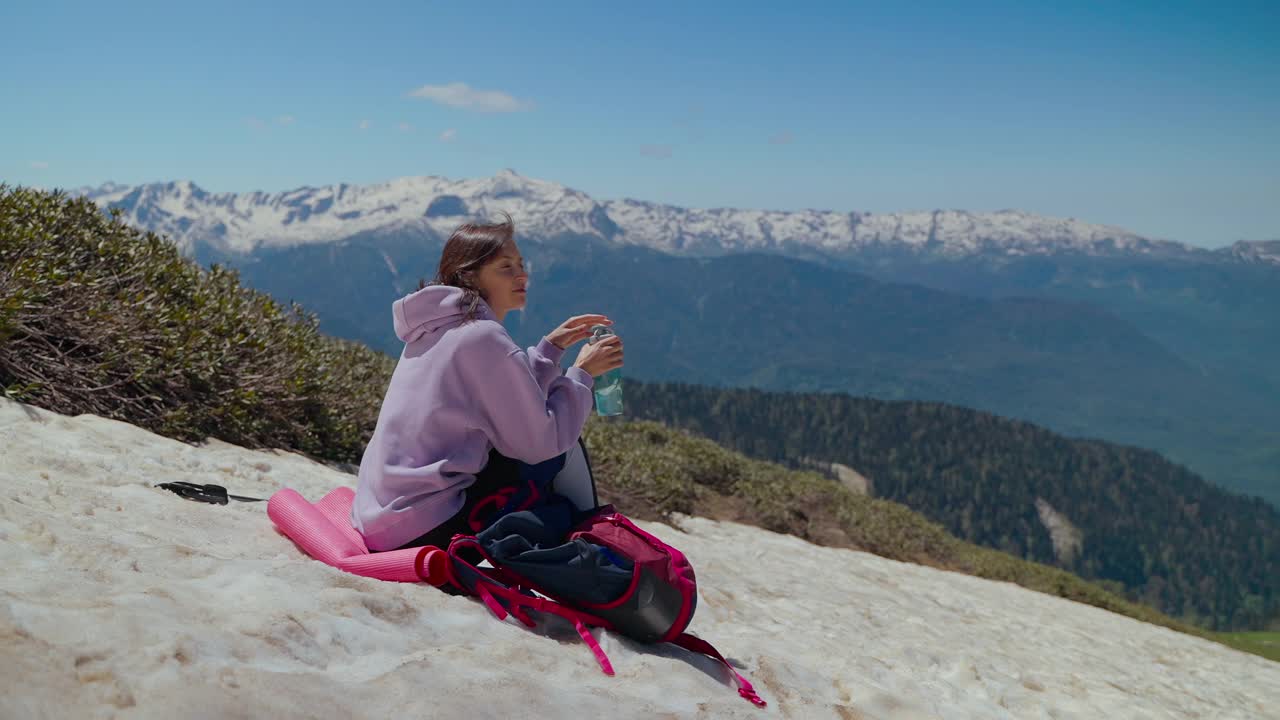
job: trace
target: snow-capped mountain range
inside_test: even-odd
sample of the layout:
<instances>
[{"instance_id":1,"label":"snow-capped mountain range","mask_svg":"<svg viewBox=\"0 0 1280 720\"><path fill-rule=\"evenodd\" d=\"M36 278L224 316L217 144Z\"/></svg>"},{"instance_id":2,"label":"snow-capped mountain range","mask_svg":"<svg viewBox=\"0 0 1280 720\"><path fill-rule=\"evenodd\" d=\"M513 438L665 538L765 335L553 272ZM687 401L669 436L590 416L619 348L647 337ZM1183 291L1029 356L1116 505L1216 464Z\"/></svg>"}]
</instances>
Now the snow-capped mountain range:
<instances>
[{"instance_id":1,"label":"snow-capped mountain range","mask_svg":"<svg viewBox=\"0 0 1280 720\"><path fill-rule=\"evenodd\" d=\"M566 234L597 237L610 242L639 245L675 254L715 254L750 250L796 252L805 250L838 257L874 247L956 258L991 252L1007 255L1044 255L1064 252L1229 258L1244 261L1280 264L1280 242L1242 243L1213 252L1176 242L1147 238L1120 228L1011 210L988 212L945 210L892 213L685 208L630 199L597 201L585 193L554 182L524 177L509 169L490 177L456 180L435 176L406 177L371 185L338 184L280 192L209 193L188 180L130 186L112 183L73 190L101 205L120 208L129 223L170 236L185 252L201 241L224 252L249 253L259 248L331 242L364 232L419 227L445 237L460 223L475 218L491 220L504 211L513 215L519 237L550 238Z\"/></svg>"},{"instance_id":2,"label":"snow-capped mountain range","mask_svg":"<svg viewBox=\"0 0 1280 720\"><path fill-rule=\"evenodd\" d=\"M1270 241L1256 241L1252 242L1240 241L1223 250L1231 255L1235 259L1246 262L1274 264L1280 266L1280 240L1272 240Z\"/></svg>"}]
</instances>

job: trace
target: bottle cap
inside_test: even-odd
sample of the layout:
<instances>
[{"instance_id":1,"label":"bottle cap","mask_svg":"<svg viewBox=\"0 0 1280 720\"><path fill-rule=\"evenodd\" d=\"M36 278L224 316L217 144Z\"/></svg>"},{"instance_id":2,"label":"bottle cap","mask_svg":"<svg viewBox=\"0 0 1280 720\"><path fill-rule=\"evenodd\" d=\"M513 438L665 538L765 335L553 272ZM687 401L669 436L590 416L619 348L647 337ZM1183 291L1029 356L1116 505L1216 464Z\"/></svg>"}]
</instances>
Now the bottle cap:
<instances>
[{"instance_id":1,"label":"bottle cap","mask_svg":"<svg viewBox=\"0 0 1280 720\"><path fill-rule=\"evenodd\" d=\"M595 325L591 327L592 336L589 342L593 343L604 337L611 336L615 334L608 326L602 325Z\"/></svg>"}]
</instances>

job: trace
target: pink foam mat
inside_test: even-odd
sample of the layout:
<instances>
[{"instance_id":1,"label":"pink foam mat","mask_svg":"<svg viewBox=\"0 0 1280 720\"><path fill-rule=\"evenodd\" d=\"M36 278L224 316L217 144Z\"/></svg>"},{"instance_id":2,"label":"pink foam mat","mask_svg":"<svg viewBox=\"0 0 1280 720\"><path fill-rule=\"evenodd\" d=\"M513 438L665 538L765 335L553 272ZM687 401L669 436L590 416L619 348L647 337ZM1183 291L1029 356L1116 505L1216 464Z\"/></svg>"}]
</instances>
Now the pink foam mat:
<instances>
[{"instance_id":1,"label":"pink foam mat","mask_svg":"<svg viewBox=\"0 0 1280 720\"><path fill-rule=\"evenodd\" d=\"M429 582L426 571L431 562L424 561L434 548L409 548L385 552L371 553L366 547L360 534L350 525L350 511L354 493L350 487L339 487L326 494L319 502L312 504L291 488L285 488L274 493L268 501L267 514L277 527L311 557L350 573L383 580L405 582Z\"/></svg>"}]
</instances>

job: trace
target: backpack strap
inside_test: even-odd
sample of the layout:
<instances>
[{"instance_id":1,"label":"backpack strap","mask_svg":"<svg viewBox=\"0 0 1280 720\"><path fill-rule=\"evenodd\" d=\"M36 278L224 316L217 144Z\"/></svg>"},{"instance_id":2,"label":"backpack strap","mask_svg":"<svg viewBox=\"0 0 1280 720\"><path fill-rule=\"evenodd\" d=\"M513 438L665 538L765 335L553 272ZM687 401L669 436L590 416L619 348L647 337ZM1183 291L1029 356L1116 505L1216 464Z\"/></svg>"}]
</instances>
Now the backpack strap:
<instances>
[{"instance_id":1,"label":"backpack strap","mask_svg":"<svg viewBox=\"0 0 1280 720\"><path fill-rule=\"evenodd\" d=\"M490 495L483 497L474 504L468 516L468 525L472 532L480 532L489 524L489 520L506 506L517 491L516 486L508 486Z\"/></svg>"},{"instance_id":2,"label":"backpack strap","mask_svg":"<svg viewBox=\"0 0 1280 720\"><path fill-rule=\"evenodd\" d=\"M581 638L590 649L605 675L615 675L611 662L595 637L590 633L588 626L613 628L609 621L578 609L568 607L552 599L537 596L522 586L520 577L501 567L479 568L458 555L458 549L470 548L497 565L472 536L455 536L448 549L449 569L443 573L437 571L433 577L438 580L445 576L444 582L463 592L478 596L496 618L504 621L509 613L529 628L536 624L527 612L531 610L559 616L572 623ZM433 553L421 553L416 564L420 575L428 575L422 570L428 567Z\"/></svg>"},{"instance_id":3,"label":"backpack strap","mask_svg":"<svg viewBox=\"0 0 1280 720\"><path fill-rule=\"evenodd\" d=\"M440 567L443 559L436 548L426 548L419 555L415 564L418 574L438 586L449 585L465 593L478 596L494 616L503 621L510 614L529 627L536 625L527 612L531 610L560 616L572 623L606 675L614 675L614 669L602 647L589 630L589 626L613 629L613 624L605 619L534 594L519 575L499 565L483 548L474 536L455 535L447 550L447 570ZM762 709L768 704L757 694L749 681L736 671L723 655L708 642L688 633L682 633L669 641L678 647L713 658L728 669L737 684L739 695ZM459 556L458 551L465 548L473 550L496 567L480 568Z\"/></svg>"},{"instance_id":4,"label":"backpack strap","mask_svg":"<svg viewBox=\"0 0 1280 720\"><path fill-rule=\"evenodd\" d=\"M739 695L759 707L766 707L767 703L755 692L750 682L737 672L727 660L708 642L688 633L683 633L669 642L684 649L708 656L718 661L728 669L737 683Z\"/></svg>"}]
</instances>

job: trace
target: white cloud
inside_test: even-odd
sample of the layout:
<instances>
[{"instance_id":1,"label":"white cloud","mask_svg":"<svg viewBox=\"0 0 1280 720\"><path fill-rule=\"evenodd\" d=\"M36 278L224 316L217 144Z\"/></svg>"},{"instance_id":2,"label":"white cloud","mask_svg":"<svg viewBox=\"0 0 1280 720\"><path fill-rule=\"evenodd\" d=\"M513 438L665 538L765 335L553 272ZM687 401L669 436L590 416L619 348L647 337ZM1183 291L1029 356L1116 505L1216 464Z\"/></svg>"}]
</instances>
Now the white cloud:
<instances>
[{"instance_id":1,"label":"white cloud","mask_svg":"<svg viewBox=\"0 0 1280 720\"><path fill-rule=\"evenodd\" d=\"M277 123L281 125L292 125L295 121L295 117L291 115L282 115L277 118Z\"/></svg>"},{"instance_id":2,"label":"white cloud","mask_svg":"<svg viewBox=\"0 0 1280 720\"><path fill-rule=\"evenodd\" d=\"M673 148L669 145L644 145L640 147L640 154L645 156L657 158L667 158L671 157Z\"/></svg>"},{"instance_id":3,"label":"white cloud","mask_svg":"<svg viewBox=\"0 0 1280 720\"><path fill-rule=\"evenodd\" d=\"M371 124L368 119L362 119L358 124L358 129L362 130L366 130L370 128Z\"/></svg>"},{"instance_id":4,"label":"white cloud","mask_svg":"<svg viewBox=\"0 0 1280 720\"><path fill-rule=\"evenodd\" d=\"M456 138L457 133L456 129L450 128L442 132L439 137L440 141L445 142L453 142Z\"/></svg>"},{"instance_id":5,"label":"white cloud","mask_svg":"<svg viewBox=\"0 0 1280 720\"><path fill-rule=\"evenodd\" d=\"M254 129L263 129L266 125L265 121L257 117L248 117L245 121L248 126Z\"/></svg>"},{"instance_id":6,"label":"white cloud","mask_svg":"<svg viewBox=\"0 0 1280 720\"><path fill-rule=\"evenodd\" d=\"M406 122L400 122L397 126L398 130L402 132L410 132L413 130L413 126Z\"/></svg>"},{"instance_id":7,"label":"white cloud","mask_svg":"<svg viewBox=\"0 0 1280 720\"><path fill-rule=\"evenodd\" d=\"M792 133L788 130L783 130L769 138L769 143L777 145L788 144L792 142L794 138Z\"/></svg>"},{"instance_id":8,"label":"white cloud","mask_svg":"<svg viewBox=\"0 0 1280 720\"><path fill-rule=\"evenodd\" d=\"M32 161L29 166L34 169L46 169L49 167L49 163L45 161Z\"/></svg>"},{"instance_id":9,"label":"white cloud","mask_svg":"<svg viewBox=\"0 0 1280 720\"><path fill-rule=\"evenodd\" d=\"M483 112L515 112L534 109L534 102L520 100L505 92L494 90L481 90L472 88L465 83L451 83L446 85L425 85L410 91L408 95L415 98L427 99L447 106L467 109Z\"/></svg>"}]
</instances>

